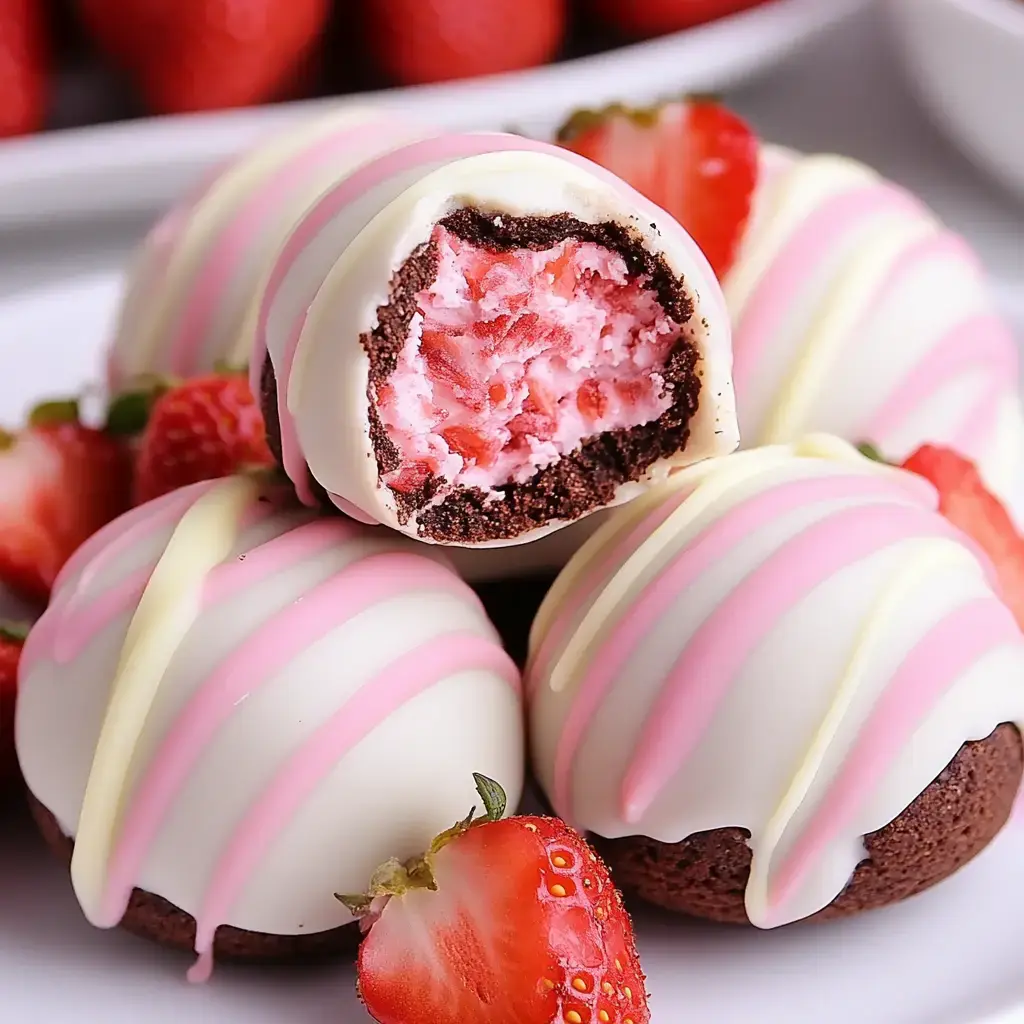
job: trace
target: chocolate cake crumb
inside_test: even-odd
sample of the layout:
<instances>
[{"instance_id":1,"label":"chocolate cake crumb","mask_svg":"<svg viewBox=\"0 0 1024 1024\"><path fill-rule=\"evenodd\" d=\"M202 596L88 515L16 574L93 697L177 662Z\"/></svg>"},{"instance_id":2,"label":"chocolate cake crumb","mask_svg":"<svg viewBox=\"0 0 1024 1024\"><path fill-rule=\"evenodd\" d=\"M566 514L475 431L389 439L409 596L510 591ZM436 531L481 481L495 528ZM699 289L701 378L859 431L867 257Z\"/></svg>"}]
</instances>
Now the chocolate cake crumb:
<instances>
[{"instance_id":1,"label":"chocolate cake crumb","mask_svg":"<svg viewBox=\"0 0 1024 1024\"><path fill-rule=\"evenodd\" d=\"M291 935L276 935L253 932L227 925L221 926L216 930L213 953L216 961L270 964L308 964L337 959L352 959L355 955L361 938L358 925L353 923L329 931ZM135 887L120 926L128 932L168 947L187 952L194 951L196 923L193 917L163 898ZM46 842L66 864L70 864L74 843L62 831L56 819L35 797L29 794L31 812Z\"/></svg>"},{"instance_id":2,"label":"chocolate cake crumb","mask_svg":"<svg viewBox=\"0 0 1024 1024\"><path fill-rule=\"evenodd\" d=\"M835 919L901 901L942 881L979 854L1004 826L1013 808L1024 766L1021 737L1015 725L1003 724L982 741L965 743L953 760L904 812L883 828L865 837L866 856L842 893L807 921ZM723 923L747 924L744 897L751 861L748 831L738 828L722 828L693 835L678 843L663 843L643 836L613 840L591 837L611 869L618 885L628 894L670 910Z\"/></svg>"},{"instance_id":3,"label":"chocolate cake crumb","mask_svg":"<svg viewBox=\"0 0 1024 1024\"><path fill-rule=\"evenodd\" d=\"M693 341L682 336L670 352L663 374L673 404L654 422L595 435L523 484L507 483L491 491L455 486L438 504L430 505L446 482L438 476L428 477L420 488L408 493L392 492L400 523L406 523L415 515L420 536L443 543L474 544L490 540L514 538L554 521L572 521L612 501L619 485L642 478L652 464L685 449L700 397L702 371ZM546 217L493 217L471 207L450 213L439 223L448 231L469 242L491 250L530 249L541 251L570 238L603 246L624 258L631 277L645 276L665 312L681 327L693 318L693 300L660 255L649 252L635 233L615 222L588 224L565 213ZM429 242L418 247L391 279L388 302L377 308L377 326L359 339L369 359L368 407L370 440L376 457L379 478L398 469L401 459L376 411L376 388L393 374L417 309L416 296L436 278L440 259L436 244ZM280 435L273 364L268 355L261 374L261 399L271 450L280 462ZM314 484L315 493L327 504L326 491Z\"/></svg>"}]
</instances>

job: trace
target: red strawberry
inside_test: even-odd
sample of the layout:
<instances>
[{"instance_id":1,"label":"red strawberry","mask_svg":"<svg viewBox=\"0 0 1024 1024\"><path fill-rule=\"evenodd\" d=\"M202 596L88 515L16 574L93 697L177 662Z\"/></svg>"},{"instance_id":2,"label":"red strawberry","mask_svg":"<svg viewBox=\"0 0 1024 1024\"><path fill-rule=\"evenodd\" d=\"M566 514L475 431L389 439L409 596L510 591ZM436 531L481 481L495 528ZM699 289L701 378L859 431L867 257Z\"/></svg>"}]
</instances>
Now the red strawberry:
<instances>
[{"instance_id":1,"label":"red strawberry","mask_svg":"<svg viewBox=\"0 0 1024 1024\"><path fill-rule=\"evenodd\" d=\"M14 725L13 720L17 687L17 672L22 648L28 628L11 624L0 624L0 792L18 776L18 765L14 744Z\"/></svg>"},{"instance_id":2,"label":"red strawberry","mask_svg":"<svg viewBox=\"0 0 1024 1024\"><path fill-rule=\"evenodd\" d=\"M48 96L49 50L43 0L0 0L0 137L23 134L38 130L43 126Z\"/></svg>"},{"instance_id":3,"label":"red strawberry","mask_svg":"<svg viewBox=\"0 0 1024 1024\"><path fill-rule=\"evenodd\" d=\"M635 110L616 105L597 112L583 111L573 116L559 132L559 143L609 169L674 216L701 247L719 278L724 276L731 266L750 214L758 172L758 139L743 120L723 106L708 100L673 101L651 110Z\"/></svg>"},{"instance_id":4,"label":"red strawberry","mask_svg":"<svg viewBox=\"0 0 1024 1024\"><path fill-rule=\"evenodd\" d=\"M708 22L757 5L765 0L592 0L593 9L603 21L627 35L639 37L665 34Z\"/></svg>"},{"instance_id":5,"label":"red strawberry","mask_svg":"<svg viewBox=\"0 0 1024 1024\"><path fill-rule=\"evenodd\" d=\"M487 813L475 820L473 815L438 837L425 855L403 864L393 860L378 870L365 897L338 897L370 927L358 957L359 992L369 1012L381 1024L459 1024L484 1020L492 1024L648 1024L650 1016L631 924L605 866L580 835L554 817L514 817L502 820L506 796L494 782L474 776Z\"/></svg>"},{"instance_id":6,"label":"red strawberry","mask_svg":"<svg viewBox=\"0 0 1024 1024\"><path fill-rule=\"evenodd\" d=\"M47 601L53 582L65 561L83 541L129 507L131 466L128 451L121 441L107 433L80 425L75 402L54 402L40 406L30 417L29 425L18 435L0 434L0 581L22 596L33 601Z\"/></svg>"},{"instance_id":7,"label":"red strawberry","mask_svg":"<svg viewBox=\"0 0 1024 1024\"><path fill-rule=\"evenodd\" d=\"M244 374L210 374L173 386L156 397L139 444L135 470L134 502L138 505L177 488L203 480L218 478L251 468L272 466L275 462L267 444L264 420ZM139 399L139 395L126 395L116 403L111 412L112 419Z\"/></svg>"},{"instance_id":8,"label":"red strawberry","mask_svg":"<svg viewBox=\"0 0 1024 1024\"><path fill-rule=\"evenodd\" d=\"M928 480L939 493L939 511L957 527L973 539L988 556L996 571L1003 599L1013 612L1018 623L1024 630L1024 541L1006 510L997 498L989 492L972 462L950 449L932 445L926 445L916 450L901 467Z\"/></svg>"},{"instance_id":9,"label":"red strawberry","mask_svg":"<svg viewBox=\"0 0 1024 1024\"><path fill-rule=\"evenodd\" d=\"M78 9L89 33L112 60L133 77L151 108L158 113L175 113L249 105L283 97L303 75L314 54L329 14L330 0L247 0L243 3L226 3L221 0L77 0Z\"/></svg>"},{"instance_id":10,"label":"red strawberry","mask_svg":"<svg viewBox=\"0 0 1024 1024\"><path fill-rule=\"evenodd\" d=\"M399 84L414 85L507 72L541 64L551 59L560 47L565 31L567 0L383 0L366 0L365 12L368 47L379 69Z\"/></svg>"}]
</instances>

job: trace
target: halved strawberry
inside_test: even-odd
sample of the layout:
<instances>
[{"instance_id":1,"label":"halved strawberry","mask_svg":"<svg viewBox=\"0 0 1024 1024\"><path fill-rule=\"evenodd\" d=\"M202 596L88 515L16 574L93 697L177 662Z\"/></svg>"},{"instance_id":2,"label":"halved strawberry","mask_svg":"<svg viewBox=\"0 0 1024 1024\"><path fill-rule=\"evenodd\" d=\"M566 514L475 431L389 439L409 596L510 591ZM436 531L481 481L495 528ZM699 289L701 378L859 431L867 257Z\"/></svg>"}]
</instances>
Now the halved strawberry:
<instances>
[{"instance_id":1,"label":"halved strawberry","mask_svg":"<svg viewBox=\"0 0 1024 1024\"><path fill-rule=\"evenodd\" d=\"M47 402L32 412L27 427L17 434L0 433L0 581L29 601L46 602L55 578L67 559L86 539L129 507L131 480L130 454L122 441L106 432L81 425L76 402L71 401Z\"/></svg>"},{"instance_id":2,"label":"halved strawberry","mask_svg":"<svg viewBox=\"0 0 1024 1024\"><path fill-rule=\"evenodd\" d=\"M558 133L558 143L609 169L675 217L701 247L720 280L730 269L748 220L758 176L758 139L748 125L738 116L715 101L701 99L669 102L648 110L633 109L617 104L598 111L582 111L574 114Z\"/></svg>"},{"instance_id":3,"label":"halved strawberry","mask_svg":"<svg viewBox=\"0 0 1024 1024\"><path fill-rule=\"evenodd\" d=\"M1024 629L1024 540L1004 506L986 487L974 463L952 449L930 444L918 448L899 467L930 481L938 493L940 513L976 543L988 557L995 569L1002 598L1013 613L1019 625ZM860 445L860 452L875 461L887 461L872 445Z\"/></svg>"},{"instance_id":4,"label":"halved strawberry","mask_svg":"<svg viewBox=\"0 0 1024 1024\"><path fill-rule=\"evenodd\" d=\"M475 779L486 812L479 818L469 817L438 837L425 855L403 863L389 861L374 875L367 895L339 898L369 929L358 957L359 992L369 1012L381 1024L460 1024L484 1020L491 1024L646 1024L651 1017L629 917L603 863L580 835L556 818L518 816L502 820L506 798L499 785L478 775Z\"/></svg>"}]
</instances>

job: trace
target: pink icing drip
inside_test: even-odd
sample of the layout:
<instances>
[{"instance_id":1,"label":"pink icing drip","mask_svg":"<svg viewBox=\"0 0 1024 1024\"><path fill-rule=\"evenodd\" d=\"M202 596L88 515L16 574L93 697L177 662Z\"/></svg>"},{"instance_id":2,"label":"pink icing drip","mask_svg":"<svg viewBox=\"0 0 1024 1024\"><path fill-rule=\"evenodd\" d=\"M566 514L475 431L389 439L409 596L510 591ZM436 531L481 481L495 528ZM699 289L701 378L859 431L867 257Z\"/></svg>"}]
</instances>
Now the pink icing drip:
<instances>
[{"instance_id":1,"label":"pink icing drip","mask_svg":"<svg viewBox=\"0 0 1024 1024\"><path fill-rule=\"evenodd\" d=\"M518 672L508 655L493 641L472 633L453 633L437 637L399 657L349 699L338 710L288 762L246 814L214 870L201 908L197 915L196 949L199 959L189 980L201 981L209 976L214 935L248 882L257 865L301 805L338 762L348 752L405 703L451 676L471 670L491 672L503 678L509 685L518 689ZM330 603L323 609L330 621L335 618ZM399 593L408 589L405 580L398 579Z\"/></svg>"},{"instance_id":2,"label":"pink icing drip","mask_svg":"<svg viewBox=\"0 0 1024 1024\"><path fill-rule=\"evenodd\" d=\"M446 568L430 560L402 552L391 552L365 557L345 568L281 611L226 658L198 688L168 732L151 761L128 810L108 869L102 916L112 926L120 920L150 846L172 804L204 749L234 712L240 700L264 684L311 644L377 603L417 589L466 594L469 589ZM249 568L245 562L220 567L232 569L231 589L252 586L291 563L296 554L294 548L270 543ZM225 598L224 582L211 584L209 595ZM316 550L308 538L321 535L307 534L307 556Z\"/></svg>"},{"instance_id":3,"label":"pink icing drip","mask_svg":"<svg viewBox=\"0 0 1024 1024\"><path fill-rule=\"evenodd\" d=\"M860 229L868 218L904 211L921 210L920 204L906 192L887 184L880 184L833 196L812 212L786 241L758 283L743 314L734 327L734 385L740 400L754 389L755 379L762 358L769 354L792 309L798 302L811 272L827 259L846 233Z\"/></svg>"},{"instance_id":4,"label":"pink icing drip","mask_svg":"<svg viewBox=\"0 0 1024 1024\"><path fill-rule=\"evenodd\" d=\"M252 386L257 394L267 349L267 330L269 313L283 283L299 256L344 208L387 180L414 168L491 152L515 150L546 153L583 168L601 180L612 185L644 216L670 230L673 224L665 222L665 214L616 177L590 161L557 147L515 136L498 134L442 135L402 146L364 165L327 192L307 213L285 245L273 266L261 299L250 370ZM296 350L307 315L304 309L289 329L280 365L275 364L284 463L290 478L297 487L304 487L305 463L287 400L288 387ZM702 294L704 299L715 304L720 315L724 316L724 300L715 285L715 277L702 253L682 229L677 227L678 234L689 242L690 257L703 272L707 286ZM332 501L349 514L359 510L363 522L370 513L359 509L344 496L331 494ZM316 289L315 284L309 297L311 301Z\"/></svg>"},{"instance_id":5,"label":"pink icing drip","mask_svg":"<svg viewBox=\"0 0 1024 1024\"><path fill-rule=\"evenodd\" d=\"M927 633L906 656L863 727L840 772L823 797L814 816L780 866L768 897L769 908L775 919L827 847L849 825L862 806L867 794L878 787L899 752L907 748L922 718L975 662L1003 645L1020 646L1021 633L1008 609L994 598L984 597L950 612Z\"/></svg>"},{"instance_id":6,"label":"pink icing drip","mask_svg":"<svg viewBox=\"0 0 1024 1024\"><path fill-rule=\"evenodd\" d=\"M991 424L998 411L998 400L1002 392L1017 385L1018 361L1015 343L1007 327L996 315L981 314L965 322L954 325L901 382L859 435L880 441L900 427L916 408L943 387L981 366L986 370L986 387L976 406L965 418L961 427L952 435L951 442L967 454L976 456L987 425Z\"/></svg>"},{"instance_id":7,"label":"pink icing drip","mask_svg":"<svg viewBox=\"0 0 1024 1024\"><path fill-rule=\"evenodd\" d=\"M553 804L557 812L571 815L573 762L585 732L615 680L671 604L738 544L763 524L817 503L860 499L864 501L900 498L900 490L883 475L847 475L794 479L745 500L708 526L647 586L592 655L562 730L554 762ZM679 725L693 731L678 743L679 752L695 739L733 673L786 606L782 596L766 588L781 589L787 579L801 585L791 596L791 604L806 586L832 574L836 558L847 559L845 545L838 544L827 561L818 547L805 552L793 550L793 541L769 563L779 577L753 576L746 586L756 585L755 598L763 602L759 616L749 619L735 615L726 604L700 628L686 648L704 658L685 680L700 680L700 687L687 692L692 704L683 709ZM871 506L860 505L824 521L833 540L847 520L871 515ZM640 751L652 740L652 723L666 713L664 699L651 715ZM710 652L734 661L714 666L704 650L710 639L717 646ZM885 516L906 508L890 501L878 507ZM915 523L926 513L912 508ZM674 670L668 685L682 674ZM640 754L639 767L648 772ZM926 522L942 522L929 515ZM722 634L729 627L728 641Z\"/></svg>"},{"instance_id":8,"label":"pink icing drip","mask_svg":"<svg viewBox=\"0 0 1024 1024\"><path fill-rule=\"evenodd\" d=\"M589 566L566 596L535 654L530 659L525 682L525 693L531 698L552 669L552 660L556 652L561 648L581 609L596 587L631 555L689 496L690 490L684 490L660 504L608 551L604 553Z\"/></svg>"},{"instance_id":9,"label":"pink icing drip","mask_svg":"<svg viewBox=\"0 0 1024 1024\"><path fill-rule=\"evenodd\" d=\"M181 375L195 372L199 351L213 320L219 300L231 286L232 278L247 255L261 243L263 232L290 197L322 168L359 144L364 136L372 138L382 135L390 127L375 118L317 139L270 175L237 208L206 257L196 268L194 282L177 325L169 341L172 372Z\"/></svg>"},{"instance_id":10,"label":"pink icing drip","mask_svg":"<svg viewBox=\"0 0 1024 1024\"><path fill-rule=\"evenodd\" d=\"M953 537L959 542L961 535L941 517L919 508L885 503L843 509L808 527L773 553L732 592L699 627L668 674L660 695L651 710L624 778L621 795L622 815L627 822L637 822L689 757L731 683L756 648L783 616L837 572L887 547L907 540L931 537ZM683 555L683 564L702 556L711 564L707 549L697 553L692 549ZM750 521L751 530L763 518ZM722 556L727 545L713 554Z\"/></svg>"}]
</instances>

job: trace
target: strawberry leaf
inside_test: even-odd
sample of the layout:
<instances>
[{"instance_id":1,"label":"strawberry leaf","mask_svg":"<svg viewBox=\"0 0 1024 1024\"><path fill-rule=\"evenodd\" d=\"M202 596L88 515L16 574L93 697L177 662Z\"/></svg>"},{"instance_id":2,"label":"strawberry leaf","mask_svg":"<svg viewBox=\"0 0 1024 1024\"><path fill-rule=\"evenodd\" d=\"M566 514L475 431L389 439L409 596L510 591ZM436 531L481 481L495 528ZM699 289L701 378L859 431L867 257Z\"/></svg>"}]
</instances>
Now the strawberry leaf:
<instances>
[{"instance_id":1,"label":"strawberry leaf","mask_svg":"<svg viewBox=\"0 0 1024 1024\"><path fill-rule=\"evenodd\" d=\"M886 464L887 461L876 447L869 443L862 443L857 446L858 451L863 456L875 462Z\"/></svg>"},{"instance_id":2,"label":"strawberry leaf","mask_svg":"<svg viewBox=\"0 0 1024 1024\"><path fill-rule=\"evenodd\" d=\"M29 623L23 622L16 622L0 621L0 640L6 641L18 644L23 643L27 637L31 627Z\"/></svg>"},{"instance_id":3,"label":"strawberry leaf","mask_svg":"<svg viewBox=\"0 0 1024 1024\"><path fill-rule=\"evenodd\" d=\"M109 406L105 426L106 432L118 436L132 436L142 433L148 421L153 402L158 394L151 390L127 392L114 399Z\"/></svg>"},{"instance_id":4,"label":"strawberry leaf","mask_svg":"<svg viewBox=\"0 0 1024 1024\"><path fill-rule=\"evenodd\" d=\"M76 399L47 400L33 408L28 417L28 425L37 428L79 422L79 405Z\"/></svg>"},{"instance_id":5,"label":"strawberry leaf","mask_svg":"<svg viewBox=\"0 0 1024 1024\"><path fill-rule=\"evenodd\" d=\"M335 893L334 898L343 904L353 917L358 918L362 917L370 911L374 897L367 894L356 894L352 895Z\"/></svg>"},{"instance_id":6,"label":"strawberry leaf","mask_svg":"<svg viewBox=\"0 0 1024 1024\"><path fill-rule=\"evenodd\" d=\"M476 788L484 807L486 820L493 822L499 820L504 816L507 806L507 796L500 784L478 773L474 773L473 776Z\"/></svg>"}]
</instances>

